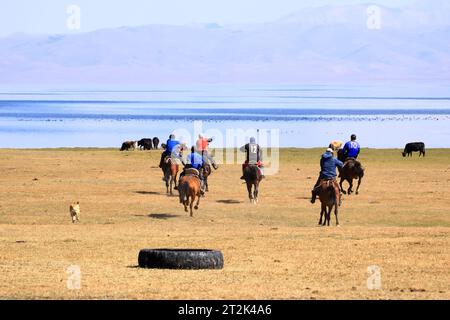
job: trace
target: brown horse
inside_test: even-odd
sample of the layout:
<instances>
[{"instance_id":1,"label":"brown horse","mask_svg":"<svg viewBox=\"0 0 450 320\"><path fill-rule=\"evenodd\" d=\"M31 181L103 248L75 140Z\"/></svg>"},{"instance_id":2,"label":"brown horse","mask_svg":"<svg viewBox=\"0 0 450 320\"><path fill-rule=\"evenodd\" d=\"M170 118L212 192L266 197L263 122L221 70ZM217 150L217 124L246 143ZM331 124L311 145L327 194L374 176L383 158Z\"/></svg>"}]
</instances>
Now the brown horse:
<instances>
[{"instance_id":1,"label":"brown horse","mask_svg":"<svg viewBox=\"0 0 450 320\"><path fill-rule=\"evenodd\" d=\"M177 186L177 175L179 170L179 166L176 161L169 156L164 159L162 169L164 175L163 179L165 182L166 186L167 194L173 195L173 186L176 190Z\"/></svg>"},{"instance_id":2,"label":"brown horse","mask_svg":"<svg viewBox=\"0 0 450 320\"><path fill-rule=\"evenodd\" d=\"M258 203L259 184L262 179L262 175L260 170L257 165L249 164L244 170L244 177L247 187L248 194L250 201L250 202L255 204ZM253 194L252 191L252 187L253 189Z\"/></svg>"},{"instance_id":3,"label":"brown horse","mask_svg":"<svg viewBox=\"0 0 450 320\"><path fill-rule=\"evenodd\" d=\"M188 170L196 170L194 169L187 169L185 175L180 179L178 189L179 193L179 197L180 203L184 205L185 212L188 212L187 206L189 205L190 209L190 216L193 217L193 205L197 197L197 202L194 209L198 210L201 194L201 184L200 179L198 175Z\"/></svg>"},{"instance_id":4,"label":"brown horse","mask_svg":"<svg viewBox=\"0 0 450 320\"><path fill-rule=\"evenodd\" d=\"M324 226L325 226L327 222L328 227L330 224L330 218L331 212L334 206L334 210L336 221L336 226L339 226L338 215L338 209L341 200L339 187L336 180L321 180L320 184L318 188L318 192L319 198L321 202L321 206L320 219L318 224ZM322 219L324 215L323 224Z\"/></svg>"},{"instance_id":5,"label":"brown horse","mask_svg":"<svg viewBox=\"0 0 450 320\"><path fill-rule=\"evenodd\" d=\"M342 169L340 169L340 188L344 194L349 194L349 195L353 192L352 187L353 189L353 179L358 179L358 182L356 190L356 194L360 193L359 192L359 188L364 174L364 168L359 161L353 158L347 158ZM349 183L349 187L347 193L343 188L342 184L345 179Z\"/></svg>"}]
</instances>

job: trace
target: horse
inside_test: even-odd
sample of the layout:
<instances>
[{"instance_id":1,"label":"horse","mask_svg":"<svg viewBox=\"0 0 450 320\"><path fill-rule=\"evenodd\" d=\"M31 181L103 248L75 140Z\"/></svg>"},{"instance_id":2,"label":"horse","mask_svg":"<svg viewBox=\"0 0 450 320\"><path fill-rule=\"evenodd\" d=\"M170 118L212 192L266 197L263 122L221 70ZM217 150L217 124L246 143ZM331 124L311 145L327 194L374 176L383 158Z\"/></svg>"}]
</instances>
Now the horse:
<instances>
[{"instance_id":1,"label":"horse","mask_svg":"<svg viewBox=\"0 0 450 320\"><path fill-rule=\"evenodd\" d=\"M319 223L317 224L324 226L327 224L329 227L330 223L330 218L331 212L334 206L334 210L336 221L336 226L339 226L338 215L338 208L340 205L341 200L339 187L336 180L332 179L333 180L321 180L318 189L318 195L321 202L321 207ZM322 219L324 215L323 224Z\"/></svg>"},{"instance_id":2,"label":"horse","mask_svg":"<svg viewBox=\"0 0 450 320\"><path fill-rule=\"evenodd\" d=\"M166 185L166 193L172 195L173 195L173 185L176 190L177 186L177 175L179 170L179 166L176 161L169 156L164 159L162 169L164 175L163 180L165 181Z\"/></svg>"},{"instance_id":3,"label":"horse","mask_svg":"<svg viewBox=\"0 0 450 320\"><path fill-rule=\"evenodd\" d=\"M258 203L258 198L259 184L262 179L262 175L260 170L257 165L251 164L249 164L244 170L244 178L247 186L248 194L251 203L255 204ZM253 194L252 191L252 186L253 188Z\"/></svg>"},{"instance_id":4,"label":"horse","mask_svg":"<svg viewBox=\"0 0 450 320\"><path fill-rule=\"evenodd\" d=\"M359 161L354 158L347 158L342 169L340 169L340 182L339 184L340 188L344 194L349 194L349 195L353 192L352 187L353 189L353 179L358 179L358 182L356 190L356 194L358 194L361 181L364 175L364 168ZM349 183L349 187L346 193L345 189L344 191L342 184L345 179Z\"/></svg>"},{"instance_id":5,"label":"horse","mask_svg":"<svg viewBox=\"0 0 450 320\"><path fill-rule=\"evenodd\" d=\"M202 170L202 174L204 183L205 191L207 192L209 191L208 184L208 177L211 173L211 166L209 163L205 162L203 162L203 165L201 169Z\"/></svg>"},{"instance_id":6,"label":"horse","mask_svg":"<svg viewBox=\"0 0 450 320\"><path fill-rule=\"evenodd\" d=\"M194 208L196 210L198 209L201 195L201 184L200 179L198 175L198 170L191 168L185 170L185 175L180 179L178 187L179 195L179 199L180 203L184 205L185 212L188 212L187 206L189 205L190 211L190 216L193 216L193 205L197 197L197 202Z\"/></svg>"}]
</instances>

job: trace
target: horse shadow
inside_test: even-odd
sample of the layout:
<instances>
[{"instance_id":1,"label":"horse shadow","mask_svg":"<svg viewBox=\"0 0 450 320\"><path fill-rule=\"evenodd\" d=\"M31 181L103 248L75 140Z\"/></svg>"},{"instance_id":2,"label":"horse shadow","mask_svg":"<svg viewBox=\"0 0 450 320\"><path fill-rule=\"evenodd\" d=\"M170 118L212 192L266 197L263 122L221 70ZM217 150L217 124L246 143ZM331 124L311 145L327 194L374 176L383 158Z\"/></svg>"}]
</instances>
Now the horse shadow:
<instances>
[{"instance_id":1,"label":"horse shadow","mask_svg":"<svg viewBox=\"0 0 450 320\"><path fill-rule=\"evenodd\" d=\"M145 195L162 195L162 193L153 191L135 191L135 193Z\"/></svg>"},{"instance_id":2,"label":"horse shadow","mask_svg":"<svg viewBox=\"0 0 450 320\"><path fill-rule=\"evenodd\" d=\"M164 213L153 213L148 215L148 217L155 219L166 220L171 218L175 218L181 216L179 215Z\"/></svg>"},{"instance_id":3,"label":"horse shadow","mask_svg":"<svg viewBox=\"0 0 450 320\"><path fill-rule=\"evenodd\" d=\"M223 199L215 201L218 203L229 204L237 204L242 203L241 201L233 199Z\"/></svg>"}]
</instances>

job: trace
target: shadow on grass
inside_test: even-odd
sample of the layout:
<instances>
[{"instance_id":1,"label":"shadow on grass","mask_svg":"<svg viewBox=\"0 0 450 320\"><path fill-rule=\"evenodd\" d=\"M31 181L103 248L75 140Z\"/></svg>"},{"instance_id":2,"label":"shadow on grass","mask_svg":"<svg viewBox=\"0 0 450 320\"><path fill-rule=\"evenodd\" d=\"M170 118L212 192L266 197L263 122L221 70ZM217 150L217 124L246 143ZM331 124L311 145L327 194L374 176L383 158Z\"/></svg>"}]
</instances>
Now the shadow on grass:
<instances>
[{"instance_id":1,"label":"shadow on grass","mask_svg":"<svg viewBox=\"0 0 450 320\"><path fill-rule=\"evenodd\" d=\"M242 203L241 201L232 199L221 199L223 200L218 200L215 202L226 204L237 204Z\"/></svg>"},{"instance_id":2,"label":"shadow on grass","mask_svg":"<svg viewBox=\"0 0 450 320\"><path fill-rule=\"evenodd\" d=\"M163 193L152 191L135 191L135 193L145 195L162 195Z\"/></svg>"},{"instance_id":3,"label":"shadow on grass","mask_svg":"<svg viewBox=\"0 0 450 320\"><path fill-rule=\"evenodd\" d=\"M171 218L179 217L179 215L170 214L164 213L153 213L148 215L148 217L155 219L161 219L165 220Z\"/></svg>"}]
</instances>

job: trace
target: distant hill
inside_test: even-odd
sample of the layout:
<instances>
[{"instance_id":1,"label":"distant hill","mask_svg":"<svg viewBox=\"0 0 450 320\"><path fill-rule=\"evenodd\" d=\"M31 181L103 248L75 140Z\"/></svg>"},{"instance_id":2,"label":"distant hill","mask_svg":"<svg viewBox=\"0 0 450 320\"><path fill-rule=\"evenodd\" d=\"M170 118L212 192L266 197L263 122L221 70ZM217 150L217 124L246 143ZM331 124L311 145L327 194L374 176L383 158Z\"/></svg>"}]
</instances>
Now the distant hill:
<instances>
[{"instance_id":1,"label":"distant hill","mask_svg":"<svg viewBox=\"0 0 450 320\"><path fill-rule=\"evenodd\" d=\"M400 9L381 8L381 30L367 29L367 5L329 6L302 10L268 24L221 26L217 24L179 26L153 25L100 30L88 33L43 36L15 35L0 39L0 84L174 84L197 83L233 83L352 82L367 81L372 82L437 82L450 81L450 2L437 0L429 1L423 0Z\"/></svg>"}]
</instances>

